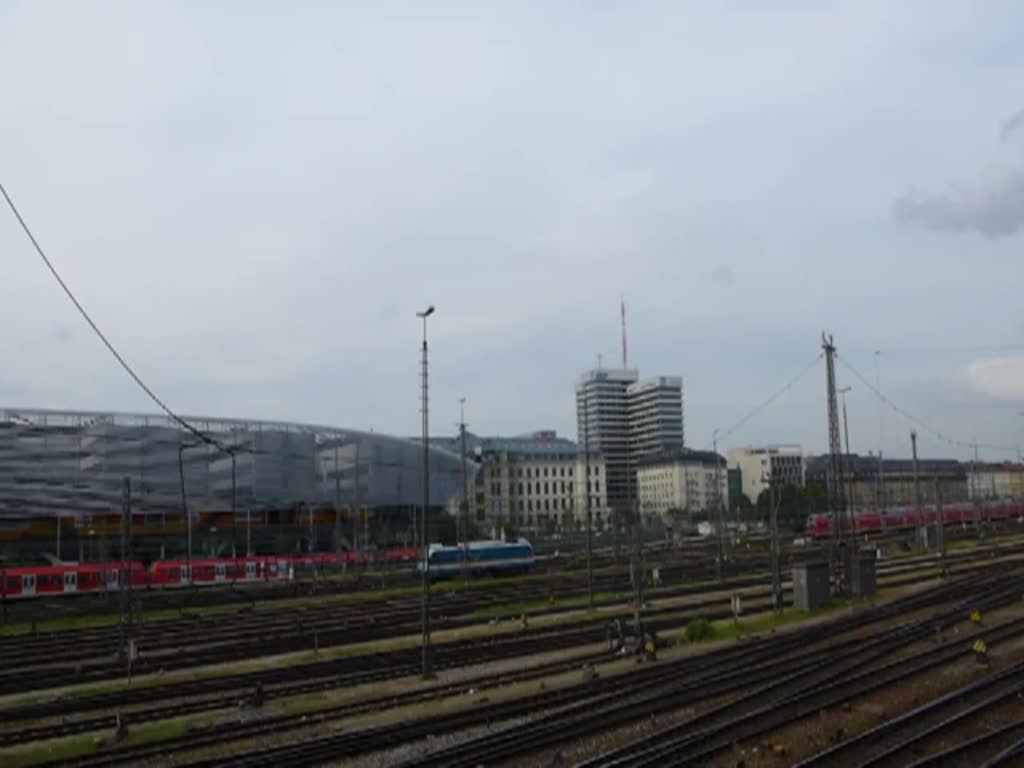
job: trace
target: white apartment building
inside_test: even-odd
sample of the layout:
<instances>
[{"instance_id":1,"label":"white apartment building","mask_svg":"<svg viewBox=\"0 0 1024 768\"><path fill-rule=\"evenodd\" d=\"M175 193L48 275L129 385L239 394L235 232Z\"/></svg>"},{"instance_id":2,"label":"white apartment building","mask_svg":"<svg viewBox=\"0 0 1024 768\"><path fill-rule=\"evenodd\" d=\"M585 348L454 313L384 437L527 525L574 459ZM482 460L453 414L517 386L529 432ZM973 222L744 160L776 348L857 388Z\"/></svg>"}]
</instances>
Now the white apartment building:
<instances>
[{"instance_id":1,"label":"white apartment building","mask_svg":"<svg viewBox=\"0 0 1024 768\"><path fill-rule=\"evenodd\" d=\"M967 481L968 495L970 499L995 499L1024 498L1024 463L977 463L967 464Z\"/></svg>"},{"instance_id":2,"label":"white apartment building","mask_svg":"<svg viewBox=\"0 0 1024 768\"><path fill-rule=\"evenodd\" d=\"M700 513L709 514L723 502L728 509L728 476L725 457L711 451L684 451L641 460L637 470L638 497L641 511L645 518L657 516L670 525L673 521L670 511L681 510L691 514Z\"/></svg>"},{"instance_id":3,"label":"white apartment building","mask_svg":"<svg viewBox=\"0 0 1024 768\"><path fill-rule=\"evenodd\" d=\"M804 459L800 445L767 445L763 446L730 449L727 453L728 467L740 471L742 492L752 503L756 503L758 496L773 483L779 486L791 485L802 487L805 481L805 472Z\"/></svg>"},{"instance_id":4,"label":"white apartment building","mask_svg":"<svg viewBox=\"0 0 1024 768\"><path fill-rule=\"evenodd\" d=\"M469 513L478 525L488 527L512 526L522 531L571 530L585 525L587 488L590 492L591 511L594 530L604 529L608 516L607 488L605 462L595 451L591 451L588 480L586 457L575 443L557 436L554 431L543 431L517 437L480 437L467 434L467 453L480 467L470 491ZM452 451L461 448L457 438L441 438ZM462 494L449 505L451 513L458 512Z\"/></svg>"}]
</instances>

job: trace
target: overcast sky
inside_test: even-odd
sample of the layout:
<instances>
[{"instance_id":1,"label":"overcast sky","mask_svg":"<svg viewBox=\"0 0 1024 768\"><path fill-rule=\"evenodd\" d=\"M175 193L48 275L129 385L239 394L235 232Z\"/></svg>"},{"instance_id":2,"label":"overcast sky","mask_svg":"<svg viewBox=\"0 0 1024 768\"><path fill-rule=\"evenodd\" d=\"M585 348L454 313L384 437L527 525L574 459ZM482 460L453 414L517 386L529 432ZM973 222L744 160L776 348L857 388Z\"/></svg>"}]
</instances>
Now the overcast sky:
<instances>
[{"instance_id":1,"label":"overcast sky","mask_svg":"<svg viewBox=\"0 0 1024 768\"><path fill-rule=\"evenodd\" d=\"M955 438L1016 446L1024 440L1024 263L1024 7L1018 2L524 2L62 2L2 0L0 15L0 178L71 287L118 347L167 402L184 413L300 420L412 435L418 432L419 308L438 306L430 323L433 429L451 433L464 395L471 431L503 435L550 427L575 437L573 389L581 370L620 362L619 300L628 305L630 363L646 374L684 376L687 443L703 448L815 359L823 329L836 336L854 451L878 450L879 404L845 364L874 383L877 348L882 390L897 404ZM7 210L0 209L0 405L152 411L60 291ZM820 363L786 394L731 435L726 443L797 442L814 452L826 446L825 369ZM909 454L908 421L886 410L882 426L886 454ZM924 455L966 455L923 432Z\"/></svg>"}]
</instances>

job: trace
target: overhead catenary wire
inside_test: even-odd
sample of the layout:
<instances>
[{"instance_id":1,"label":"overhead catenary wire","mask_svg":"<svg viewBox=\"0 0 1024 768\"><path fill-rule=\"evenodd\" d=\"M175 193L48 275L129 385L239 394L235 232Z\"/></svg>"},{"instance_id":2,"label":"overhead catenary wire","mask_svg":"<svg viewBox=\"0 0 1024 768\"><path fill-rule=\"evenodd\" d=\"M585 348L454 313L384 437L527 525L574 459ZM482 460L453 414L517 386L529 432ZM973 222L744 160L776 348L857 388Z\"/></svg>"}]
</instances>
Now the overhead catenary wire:
<instances>
[{"instance_id":1,"label":"overhead catenary wire","mask_svg":"<svg viewBox=\"0 0 1024 768\"><path fill-rule=\"evenodd\" d=\"M1000 452L1017 453L1018 447L979 442L971 440L962 440L941 431L895 403L875 386L851 364L837 353L836 357L842 366L854 376L882 403L899 415L940 441L957 448L977 448Z\"/></svg>"},{"instance_id":2,"label":"overhead catenary wire","mask_svg":"<svg viewBox=\"0 0 1024 768\"><path fill-rule=\"evenodd\" d=\"M820 352L813 359L782 387L758 405L727 429L718 433L718 441L725 440L771 405L783 395L790 390L813 369L825 354Z\"/></svg>"},{"instance_id":3,"label":"overhead catenary wire","mask_svg":"<svg viewBox=\"0 0 1024 768\"><path fill-rule=\"evenodd\" d=\"M76 297L46 254L2 183L0 183L0 192L37 253L69 299L94 332L125 371L153 402L173 420L190 433L206 444L212 445L227 453L231 453L237 450L237 446L227 446L191 424L172 410L140 377L117 350Z\"/></svg>"}]
</instances>

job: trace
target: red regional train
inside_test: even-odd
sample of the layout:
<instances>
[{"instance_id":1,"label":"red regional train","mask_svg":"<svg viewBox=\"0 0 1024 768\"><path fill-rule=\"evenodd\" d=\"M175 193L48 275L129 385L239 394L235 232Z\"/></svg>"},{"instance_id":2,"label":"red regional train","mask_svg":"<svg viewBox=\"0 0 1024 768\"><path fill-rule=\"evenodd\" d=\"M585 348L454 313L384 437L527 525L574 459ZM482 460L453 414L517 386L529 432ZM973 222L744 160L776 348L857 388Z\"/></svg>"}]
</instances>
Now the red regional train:
<instances>
[{"instance_id":1,"label":"red regional train","mask_svg":"<svg viewBox=\"0 0 1024 768\"><path fill-rule=\"evenodd\" d=\"M852 527L855 533L870 533L890 531L915 527L919 524L935 524L938 512L934 506L921 509L906 507L883 511L867 510L844 515L841 524L845 532ZM1005 500L1001 501L984 502L980 506L973 503L963 503L943 505L943 522L948 525L1013 518L1024 519L1024 502ZM811 537L820 538L831 536L833 529L831 514L815 514L808 517L807 532Z\"/></svg>"},{"instance_id":2,"label":"red regional train","mask_svg":"<svg viewBox=\"0 0 1024 768\"><path fill-rule=\"evenodd\" d=\"M417 562L419 551L412 548L395 548L379 552L318 553L299 555L263 555L233 558L193 558L190 563L184 559L156 560L147 568L142 562L68 563L57 565L23 566L0 569L0 585L4 599L16 599L120 590L127 584L134 589L158 589L188 586L191 566L191 583L196 586L211 586L222 584L288 580L296 572L337 565L341 562L349 564L379 561L392 565Z\"/></svg>"}]
</instances>

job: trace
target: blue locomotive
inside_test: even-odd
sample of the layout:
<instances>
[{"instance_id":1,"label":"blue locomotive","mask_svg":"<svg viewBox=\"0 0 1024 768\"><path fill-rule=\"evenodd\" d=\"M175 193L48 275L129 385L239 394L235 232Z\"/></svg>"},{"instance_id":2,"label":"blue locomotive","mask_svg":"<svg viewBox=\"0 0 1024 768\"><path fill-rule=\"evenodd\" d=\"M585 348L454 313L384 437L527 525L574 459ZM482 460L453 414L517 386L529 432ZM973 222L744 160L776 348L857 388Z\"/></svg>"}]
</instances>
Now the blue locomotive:
<instances>
[{"instance_id":1,"label":"blue locomotive","mask_svg":"<svg viewBox=\"0 0 1024 768\"><path fill-rule=\"evenodd\" d=\"M536 567L532 547L526 539L521 538L516 541L484 541L468 542L469 558L468 571L471 576L492 576L522 574L528 572ZM449 546L434 544L428 548L429 572L430 579L439 579L457 576L468 570L465 566L465 545ZM422 562L418 568L422 572Z\"/></svg>"}]
</instances>

